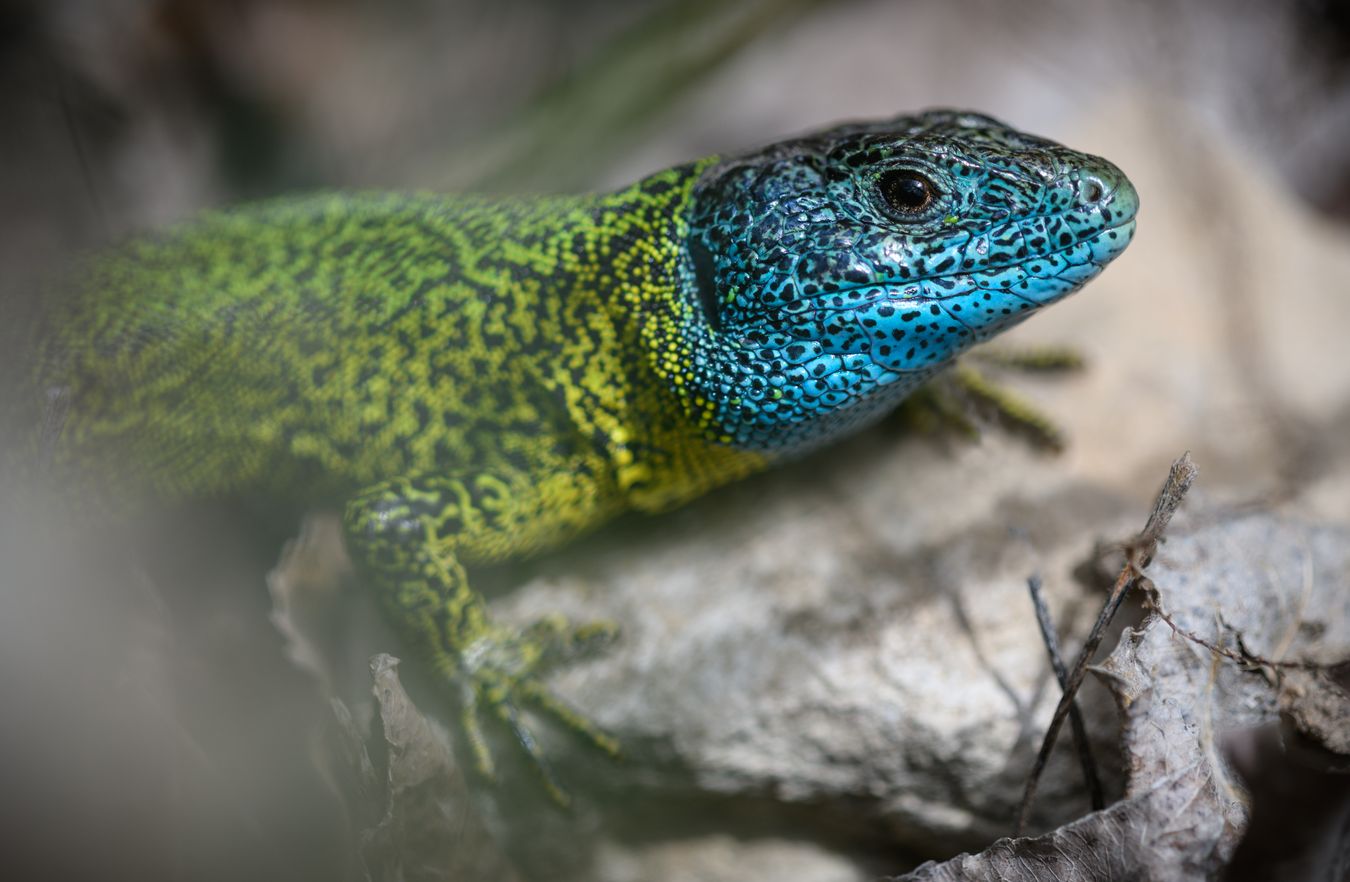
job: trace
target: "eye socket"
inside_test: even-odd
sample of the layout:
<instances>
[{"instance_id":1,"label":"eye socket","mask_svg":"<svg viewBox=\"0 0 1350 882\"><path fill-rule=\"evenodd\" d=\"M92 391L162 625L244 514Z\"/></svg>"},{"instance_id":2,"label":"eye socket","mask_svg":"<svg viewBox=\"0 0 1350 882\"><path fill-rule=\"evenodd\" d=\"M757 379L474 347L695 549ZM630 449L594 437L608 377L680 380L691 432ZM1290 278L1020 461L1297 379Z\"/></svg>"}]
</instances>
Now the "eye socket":
<instances>
[{"instance_id":1,"label":"eye socket","mask_svg":"<svg viewBox=\"0 0 1350 882\"><path fill-rule=\"evenodd\" d=\"M891 209L900 215L915 215L929 207L939 194L937 187L931 180L919 173L911 170L898 169L885 172L879 178L879 189L883 198Z\"/></svg>"}]
</instances>

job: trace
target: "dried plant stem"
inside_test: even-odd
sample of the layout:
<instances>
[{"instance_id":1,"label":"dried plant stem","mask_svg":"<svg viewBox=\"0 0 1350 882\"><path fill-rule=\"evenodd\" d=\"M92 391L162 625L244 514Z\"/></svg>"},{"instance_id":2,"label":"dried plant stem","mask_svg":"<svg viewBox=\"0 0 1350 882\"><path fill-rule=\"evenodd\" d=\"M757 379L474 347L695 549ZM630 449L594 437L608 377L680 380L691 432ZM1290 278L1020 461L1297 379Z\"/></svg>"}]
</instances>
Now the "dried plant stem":
<instances>
[{"instance_id":1,"label":"dried plant stem","mask_svg":"<svg viewBox=\"0 0 1350 882\"><path fill-rule=\"evenodd\" d=\"M1105 808L1105 797L1098 770L1081 712L1075 700L1070 706L1069 718L1075 747L1094 811ZM1052 667L1062 692L1068 681L1068 671L1064 663L1049 608L1045 601L1042 589L1043 583L1038 573L1028 578L1028 586L1037 620Z\"/></svg>"},{"instance_id":2,"label":"dried plant stem","mask_svg":"<svg viewBox=\"0 0 1350 882\"><path fill-rule=\"evenodd\" d=\"M1074 698L1085 677L1090 661L1096 654L1107 628L1132 587L1142 578L1142 571L1149 565L1167 527L1199 472L1187 451L1173 463L1167 479L1158 495L1143 531L1124 546L1126 561L1065 682L1060 700L1054 712L1028 779L1016 817L1014 835L1022 835L1039 782L1059 733L1074 704Z\"/></svg>"}]
</instances>

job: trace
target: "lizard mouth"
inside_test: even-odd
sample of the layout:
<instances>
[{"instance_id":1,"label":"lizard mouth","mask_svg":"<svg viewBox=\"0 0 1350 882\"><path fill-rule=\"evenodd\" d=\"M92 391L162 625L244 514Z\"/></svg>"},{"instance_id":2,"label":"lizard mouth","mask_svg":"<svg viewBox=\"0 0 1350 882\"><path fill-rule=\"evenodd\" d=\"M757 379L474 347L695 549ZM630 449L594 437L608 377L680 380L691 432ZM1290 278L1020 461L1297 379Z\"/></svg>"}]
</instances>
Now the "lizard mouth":
<instances>
[{"instance_id":1,"label":"lizard mouth","mask_svg":"<svg viewBox=\"0 0 1350 882\"><path fill-rule=\"evenodd\" d=\"M1133 215L1078 241L1011 266L986 273L975 271L946 277L946 284L929 279L900 286L874 285L866 299L851 311L872 362L893 376L933 371L975 344L988 339L1017 324L1041 308L1070 295L1102 271L1109 262L1129 245L1136 227ZM926 294L911 294L917 288Z\"/></svg>"},{"instance_id":2,"label":"lizard mouth","mask_svg":"<svg viewBox=\"0 0 1350 882\"><path fill-rule=\"evenodd\" d=\"M1098 274L1128 247L1136 231L1136 221L1132 213L1129 218L1095 232L1066 247L1029 260L1019 266L1028 276L1019 283L1002 287L1004 292L1028 300L1036 306L1044 306L1072 293Z\"/></svg>"},{"instance_id":3,"label":"lizard mouth","mask_svg":"<svg viewBox=\"0 0 1350 882\"><path fill-rule=\"evenodd\" d=\"M973 291L1010 294L1039 306L1066 295L1094 276L1130 244L1136 228L1135 216L1132 212L1126 219L1078 238L1068 244L1008 263L985 269L958 269L907 279L894 278L844 284L831 289L812 307L820 313L848 313L882 301L898 309L969 297ZM1039 281L1058 296L1046 298L1030 297L1033 286ZM1070 261L1067 256L1084 251L1082 260ZM1053 283L1056 279L1070 286L1066 289ZM976 281L982 276L988 276L988 283Z\"/></svg>"},{"instance_id":4,"label":"lizard mouth","mask_svg":"<svg viewBox=\"0 0 1350 882\"><path fill-rule=\"evenodd\" d=\"M1121 254L1132 241L1137 225L1132 212L1127 219L1076 238L1068 244L1030 256L1012 263L987 270L964 271L923 280L934 284L924 286L927 290L915 297L921 301L945 301L967 296L972 288L999 291L1028 299L1038 305L1044 305L1072 292L1098 273L1111 261ZM1037 282L1041 284L1048 297L1036 296ZM974 281L982 272L988 274L988 280L982 283ZM1071 286L1066 291L1053 282L1065 283Z\"/></svg>"}]
</instances>

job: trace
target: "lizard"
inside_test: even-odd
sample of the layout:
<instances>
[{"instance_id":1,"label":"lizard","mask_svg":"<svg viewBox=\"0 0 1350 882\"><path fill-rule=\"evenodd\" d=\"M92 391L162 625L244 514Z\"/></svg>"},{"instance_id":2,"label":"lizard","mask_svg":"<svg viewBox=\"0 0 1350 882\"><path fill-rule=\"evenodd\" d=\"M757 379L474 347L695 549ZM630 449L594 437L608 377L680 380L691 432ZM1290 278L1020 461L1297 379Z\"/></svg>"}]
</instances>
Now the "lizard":
<instances>
[{"instance_id":1,"label":"lizard","mask_svg":"<svg viewBox=\"0 0 1350 882\"><path fill-rule=\"evenodd\" d=\"M1117 166L974 113L935 109L881 121L845 124L738 155L701 158L604 194L500 198L422 193L331 193L285 198L214 212L90 257L40 337L34 385L49 401L40 453L51 476L86 475L124 507L246 493L286 506L339 505L346 549L401 635L446 686L472 766L490 780L497 766L484 726L505 724L558 801L566 801L522 712L553 718L613 755L618 741L544 688L540 670L559 644L604 632L551 619L519 633L494 623L468 572L552 548L624 512L664 511L736 479L802 455L876 421L967 350L1080 288L1125 249L1134 234L1138 195Z\"/></svg>"}]
</instances>

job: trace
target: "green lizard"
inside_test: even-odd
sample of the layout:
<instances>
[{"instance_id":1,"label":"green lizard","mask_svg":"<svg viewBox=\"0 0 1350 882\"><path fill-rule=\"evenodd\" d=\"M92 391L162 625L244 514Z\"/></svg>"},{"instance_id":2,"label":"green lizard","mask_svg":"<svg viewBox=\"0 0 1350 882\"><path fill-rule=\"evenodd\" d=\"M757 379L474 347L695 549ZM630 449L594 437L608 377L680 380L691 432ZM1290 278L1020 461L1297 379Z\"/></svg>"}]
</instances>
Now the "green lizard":
<instances>
[{"instance_id":1,"label":"green lizard","mask_svg":"<svg viewBox=\"0 0 1350 882\"><path fill-rule=\"evenodd\" d=\"M327 195L285 199L212 215L90 260L75 294L54 311L39 359L40 388L52 403L41 453L52 476L91 476L104 496L136 504L243 493L291 505L341 503L348 551L401 632L448 684L475 767L490 778L496 765L483 734L484 719L500 718L542 770L545 760L519 713L526 706L556 718L612 753L617 743L544 689L536 677L551 643L569 635L557 621L517 634L493 623L465 571L555 546L623 511L660 511L869 424L966 350L1082 286L1128 245L1138 201L1126 177L1109 163L967 113L935 111L878 123L846 125L733 158L708 158L661 172L608 195L505 199L435 195Z\"/></svg>"}]
</instances>

